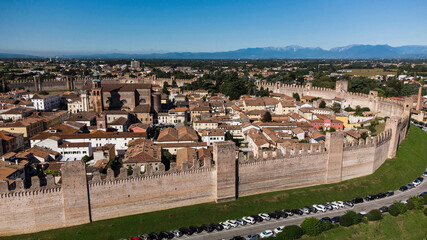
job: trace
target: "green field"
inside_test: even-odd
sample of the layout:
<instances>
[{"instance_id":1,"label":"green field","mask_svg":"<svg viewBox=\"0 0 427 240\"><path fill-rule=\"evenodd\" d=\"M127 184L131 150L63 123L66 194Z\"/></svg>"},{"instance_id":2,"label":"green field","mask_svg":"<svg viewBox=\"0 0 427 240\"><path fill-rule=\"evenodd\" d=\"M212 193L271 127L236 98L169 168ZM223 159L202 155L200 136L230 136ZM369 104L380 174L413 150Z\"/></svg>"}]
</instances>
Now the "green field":
<instances>
[{"instance_id":1,"label":"green field","mask_svg":"<svg viewBox=\"0 0 427 240\"><path fill-rule=\"evenodd\" d=\"M275 192L240 198L233 202L217 204L209 203L124 217L90 223L78 226L18 236L0 238L1 239L118 239L149 232L174 229L185 226L196 225L240 217L261 212L268 212L280 209L301 207L305 205L336 200L348 200L358 196L398 189L402 185L406 184L422 174L427 166L427 134L416 127L411 126L407 137L401 145L395 158L386 161L375 173L371 175L334 184L325 185Z\"/></svg>"},{"instance_id":2,"label":"green field","mask_svg":"<svg viewBox=\"0 0 427 240\"><path fill-rule=\"evenodd\" d=\"M405 213L405 214L394 217L388 214L385 214L383 219L375 222L361 223L357 225L349 227L344 227L340 226L325 232L315 237L310 237L306 236L301 239L320 239L324 240L335 239L346 239L350 240L363 239L390 240L388 239L403 239L407 240L414 239L426 239L427 235L427 218L421 210L413 210Z\"/></svg>"},{"instance_id":3,"label":"green field","mask_svg":"<svg viewBox=\"0 0 427 240\"><path fill-rule=\"evenodd\" d=\"M396 72L384 71L383 69L379 68L376 68L372 69L347 69L353 71L349 73L345 73L345 74L352 75L358 75L363 77L367 77L377 75L383 75L396 74Z\"/></svg>"}]
</instances>

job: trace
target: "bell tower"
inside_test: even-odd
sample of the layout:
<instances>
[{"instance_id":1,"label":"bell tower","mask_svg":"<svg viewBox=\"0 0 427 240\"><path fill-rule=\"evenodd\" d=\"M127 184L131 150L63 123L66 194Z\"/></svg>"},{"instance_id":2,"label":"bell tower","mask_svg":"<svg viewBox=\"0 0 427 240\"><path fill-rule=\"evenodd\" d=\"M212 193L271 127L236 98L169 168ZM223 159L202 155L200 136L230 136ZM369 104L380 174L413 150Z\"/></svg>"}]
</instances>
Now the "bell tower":
<instances>
[{"instance_id":1,"label":"bell tower","mask_svg":"<svg viewBox=\"0 0 427 240\"><path fill-rule=\"evenodd\" d=\"M91 91L93 111L97 113L101 113L103 110L103 102L102 91L101 82L99 78L99 74L96 70L94 74L93 73L92 85L92 89Z\"/></svg>"}]
</instances>

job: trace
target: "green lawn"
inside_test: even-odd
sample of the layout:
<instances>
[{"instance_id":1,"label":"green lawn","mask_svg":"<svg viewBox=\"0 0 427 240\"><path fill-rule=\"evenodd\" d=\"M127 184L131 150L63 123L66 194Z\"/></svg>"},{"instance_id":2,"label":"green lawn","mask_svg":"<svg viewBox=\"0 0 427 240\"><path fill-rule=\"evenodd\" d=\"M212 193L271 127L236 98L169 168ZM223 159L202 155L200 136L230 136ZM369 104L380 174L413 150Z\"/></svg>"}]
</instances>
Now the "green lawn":
<instances>
[{"instance_id":1,"label":"green lawn","mask_svg":"<svg viewBox=\"0 0 427 240\"><path fill-rule=\"evenodd\" d=\"M427 134L412 125L407 137L399 148L396 158L388 160L373 174L368 176L350 180L339 183L275 192L240 198L233 202L217 204L209 203L124 217L90 223L78 226L18 236L0 238L3 239L117 239L154 231L169 230L191 225L196 225L229 219L262 212L268 212L285 208L294 208L321 202L336 200L347 200L358 196L398 189L402 185L406 184L422 174L427 166Z\"/></svg>"},{"instance_id":2,"label":"green lawn","mask_svg":"<svg viewBox=\"0 0 427 240\"><path fill-rule=\"evenodd\" d=\"M391 75L391 74L395 75L396 73L397 72L387 71L382 70L384 69L379 68L376 68L372 69L349 69L353 71L349 73L345 73L345 74L352 75L358 75L364 77L366 77L378 75Z\"/></svg>"},{"instance_id":3,"label":"green lawn","mask_svg":"<svg viewBox=\"0 0 427 240\"><path fill-rule=\"evenodd\" d=\"M325 232L315 237L304 236L302 239L345 239L349 240L364 239L387 240L394 239L398 240L403 239L407 240L414 239L426 239L427 235L427 218L421 210L413 210L405 213L405 214L394 217L388 214L385 214L382 220L374 222L363 223L349 227L345 227L339 226L331 230Z\"/></svg>"}]
</instances>

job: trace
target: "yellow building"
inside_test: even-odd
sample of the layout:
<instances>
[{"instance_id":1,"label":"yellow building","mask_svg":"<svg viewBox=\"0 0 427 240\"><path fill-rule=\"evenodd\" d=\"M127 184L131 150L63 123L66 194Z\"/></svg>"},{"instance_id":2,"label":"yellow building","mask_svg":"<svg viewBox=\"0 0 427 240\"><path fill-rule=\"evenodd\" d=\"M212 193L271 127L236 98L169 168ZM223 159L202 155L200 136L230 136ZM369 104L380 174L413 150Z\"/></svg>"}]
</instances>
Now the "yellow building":
<instances>
[{"instance_id":1,"label":"yellow building","mask_svg":"<svg viewBox=\"0 0 427 240\"><path fill-rule=\"evenodd\" d=\"M18 120L18 121L6 123L1 123L0 126L0 130L2 130L13 133L19 133L23 134L24 138L28 138L32 137L41 132L44 130L44 123L42 119L34 117L29 117L27 118Z\"/></svg>"}]
</instances>

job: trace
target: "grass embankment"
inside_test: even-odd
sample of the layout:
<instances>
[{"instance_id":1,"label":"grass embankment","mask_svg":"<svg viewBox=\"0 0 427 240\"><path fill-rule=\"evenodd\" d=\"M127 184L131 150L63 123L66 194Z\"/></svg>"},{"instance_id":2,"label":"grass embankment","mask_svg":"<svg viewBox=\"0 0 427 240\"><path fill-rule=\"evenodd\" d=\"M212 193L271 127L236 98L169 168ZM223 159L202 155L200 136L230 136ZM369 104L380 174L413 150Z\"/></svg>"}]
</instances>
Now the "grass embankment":
<instances>
[{"instance_id":1,"label":"grass embankment","mask_svg":"<svg viewBox=\"0 0 427 240\"><path fill-rule=\"evenodd\" d=\"M104 239L119 239L155 231L176 229L185 226L196 225L240 217L261 212L269 212L279 209L300 207L307 205L335 200L348 200L358 196L398 189L402 185L406 184L422 174L427 165L427 134L416 127L411 126L407 137L401 145L395 158L386 161L375 173L371 175L334 184L325 185L275 192L240 198L233 202L217 204L209 203L124 217L100 221L73 227L46 231L32 234L0 238L4 239Z\"/></svg>"},{"instance_id":2,"label":"grass embankment","mask_svg":"<svg viewBox=\"0 0 427 240\"><path fill-rule=\"evenodd\" d=\"M309 237L305 236L301 239L320 239L324 240L329 239L348 239L346 240L367 239L385 240L394 239L425 239L427 236L427 219L421 210L412 210L396 217L394 217L388 214L384 214L383 219L375 222L362 223L349 227L344 227L340 226L322 233L318 236L314 237Z\"/></svg>"}]
</instances>

